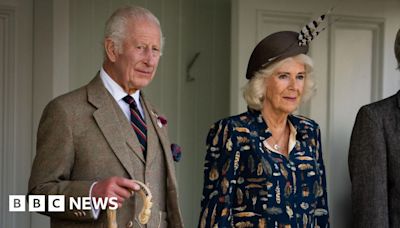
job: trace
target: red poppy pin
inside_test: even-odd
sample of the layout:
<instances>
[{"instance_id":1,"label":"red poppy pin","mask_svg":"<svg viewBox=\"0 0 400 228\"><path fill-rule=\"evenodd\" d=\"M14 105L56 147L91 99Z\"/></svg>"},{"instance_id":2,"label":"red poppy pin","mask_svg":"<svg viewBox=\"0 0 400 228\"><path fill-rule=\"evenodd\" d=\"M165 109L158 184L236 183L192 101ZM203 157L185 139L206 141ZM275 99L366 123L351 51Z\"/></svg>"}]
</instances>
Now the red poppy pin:
<instances>
[{"instance_id":1,"label":"red poppy pin","mask_svg":"<svg viewBox=\"0 0 400 228\"><path fill-rule=\"evenodd\" d=\"M167 120L164 116L160 115L158 115L153 109L151 113L155 116L157 120L157 124L159 128L163 128L161 127L166 126L168 121Z\"/></svg>"}]
</instances>

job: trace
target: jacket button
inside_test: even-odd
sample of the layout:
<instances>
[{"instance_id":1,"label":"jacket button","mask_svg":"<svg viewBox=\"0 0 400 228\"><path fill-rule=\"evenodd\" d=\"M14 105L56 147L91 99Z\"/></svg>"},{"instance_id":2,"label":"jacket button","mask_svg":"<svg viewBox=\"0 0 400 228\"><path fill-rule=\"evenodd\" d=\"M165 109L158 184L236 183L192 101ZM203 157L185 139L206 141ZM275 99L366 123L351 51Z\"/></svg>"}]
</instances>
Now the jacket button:
<instances>
[{"instance_id":1,"label":"jacket button","mask_svg":"<svg viewBox=\"0 0 400 228\"><path fill-rule=\"evenodd\" d=\"M126 226L128 228L134 227L133 226L133 221L129 221Z\"/></svg>"}]
</instances>

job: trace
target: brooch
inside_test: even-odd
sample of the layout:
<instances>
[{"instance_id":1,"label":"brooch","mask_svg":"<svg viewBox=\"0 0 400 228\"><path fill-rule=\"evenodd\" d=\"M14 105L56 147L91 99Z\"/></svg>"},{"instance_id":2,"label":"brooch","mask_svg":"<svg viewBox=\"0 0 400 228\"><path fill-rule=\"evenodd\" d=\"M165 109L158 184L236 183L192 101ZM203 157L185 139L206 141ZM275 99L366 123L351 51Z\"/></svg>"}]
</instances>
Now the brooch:
<instances>
[{"instance_id":1,"label":"brooch","mask_svg":"<svg viewBox=\"0 0 400 228\"><path fill-rule=\"evenodd\" d=\"M156 117L157 121L157 124L159 128L163 128L162 127L167 125L167 120L164 116L160 115L159 115L153 110L152 109L152 114Z\"/></svg>"},{"instance_id":2,"label":"brooch","mask_svg":"<svg viewBox=\"0 0 400 228\"><path fill-rule=\"evenodd\" d=\"M171 149L174 161L176 162L180 161L182 155L181 151L181 147L178 145L174 143L172 144L171 145Z\"/></svg>"}]
</instances>

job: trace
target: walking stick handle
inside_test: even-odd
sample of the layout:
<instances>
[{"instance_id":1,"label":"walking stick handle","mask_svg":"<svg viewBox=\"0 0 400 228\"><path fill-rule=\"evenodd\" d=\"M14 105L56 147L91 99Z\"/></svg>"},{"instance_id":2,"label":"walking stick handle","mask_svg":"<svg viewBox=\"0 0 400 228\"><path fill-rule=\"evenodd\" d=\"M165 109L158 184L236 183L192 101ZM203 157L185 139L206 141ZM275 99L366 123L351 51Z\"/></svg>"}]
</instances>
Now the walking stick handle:
<instances>
[{"instance_id":1,"label":"walking stick handle","mask_svg":"<svg viewBox=\"0 0 400 228\"><path fill-rule=\"evenodd\" d=\"M139 222L142 224L147 224L151 216L152 199L152 195L149 188L143 183L139 181L135 180L133 181L140 186L140 190L138 192L140 195L143 201L143 206L139 214ZM107 214L108 228L118 228L117 219L117 210L108 208L107 210ZM134 195L134 191L132 191L132 196Z\"/></svg>"}]
</instances>

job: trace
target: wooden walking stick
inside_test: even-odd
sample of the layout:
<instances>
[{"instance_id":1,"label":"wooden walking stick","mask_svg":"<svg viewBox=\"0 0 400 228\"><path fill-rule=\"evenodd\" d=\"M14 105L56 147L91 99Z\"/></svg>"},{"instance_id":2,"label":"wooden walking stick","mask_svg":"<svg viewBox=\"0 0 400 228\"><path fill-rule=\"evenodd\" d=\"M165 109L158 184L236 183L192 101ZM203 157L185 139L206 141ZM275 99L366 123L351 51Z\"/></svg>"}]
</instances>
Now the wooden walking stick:
<instances>
[{"instance_id":1,"label":"wooden walking stick","mask_svg":"<svg viewBox=\"0 0 400 228\"><path fill-rule=\"evenodd\" d=\"M142 198L143 202L143 206L142 209L139 214L139 221L142 225L147 224L150 218L151 214L151 210L152 204L151 199L152 201L152 195L149 188L143 183L139 181L134 180L134 182L140 186L140 190L138 192ZM118 228L117 219L117 211L113 209L108 208L107 211L108 228ZM134 195L133 192L132 190L132 195Z\"/></svg>"}]
</instances>

